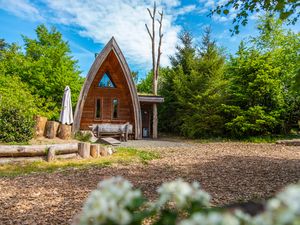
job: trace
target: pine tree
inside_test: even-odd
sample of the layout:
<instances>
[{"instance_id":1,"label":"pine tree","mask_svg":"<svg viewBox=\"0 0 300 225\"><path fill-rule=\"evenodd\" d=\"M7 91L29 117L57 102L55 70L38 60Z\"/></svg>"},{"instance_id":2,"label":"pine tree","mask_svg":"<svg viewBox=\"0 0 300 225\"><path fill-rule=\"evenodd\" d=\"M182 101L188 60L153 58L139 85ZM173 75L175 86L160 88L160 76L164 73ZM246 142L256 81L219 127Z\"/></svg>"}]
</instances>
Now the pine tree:
<instances>
[{"instance_id":1,"label":"pine tree","mask_svg":"<svg viewBox=\"0 0 300 225\"><path fill-rule=\"evenodd\" d=\"M221 103L222 103L225 96L224 92L225 82L223 78L223 74L225 59L220 50L216 45L215 41L211 37L211 28L206 28L203 36L201 45L198 50L200 55L196 57L196 68L185 81L186 91L185 96L181 101L183 108L183 123L181 126L181 131L185 136L197 138L206 136L218 135L222 135L223 129L223 118L220 112Z\"/></svg>"}]
</instances>

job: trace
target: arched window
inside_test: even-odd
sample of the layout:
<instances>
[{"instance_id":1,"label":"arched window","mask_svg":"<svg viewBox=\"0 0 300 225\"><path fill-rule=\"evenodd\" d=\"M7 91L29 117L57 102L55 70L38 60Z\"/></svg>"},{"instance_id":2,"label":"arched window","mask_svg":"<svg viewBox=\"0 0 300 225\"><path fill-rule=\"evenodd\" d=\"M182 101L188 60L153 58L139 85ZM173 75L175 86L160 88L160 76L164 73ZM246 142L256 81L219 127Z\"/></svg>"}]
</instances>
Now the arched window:
<instances>
[{"instance_id":1,"label":"arched window","mask_svg":"<svg viewBox=\"0 0 300 225\"><path fill-rule=\"evenodd\" d=\"M102 87L115 88L115 85L111 79L111 78L108 72L106 72L102 77L98 85L98 87Z\"/></svg>"}]
</instances>

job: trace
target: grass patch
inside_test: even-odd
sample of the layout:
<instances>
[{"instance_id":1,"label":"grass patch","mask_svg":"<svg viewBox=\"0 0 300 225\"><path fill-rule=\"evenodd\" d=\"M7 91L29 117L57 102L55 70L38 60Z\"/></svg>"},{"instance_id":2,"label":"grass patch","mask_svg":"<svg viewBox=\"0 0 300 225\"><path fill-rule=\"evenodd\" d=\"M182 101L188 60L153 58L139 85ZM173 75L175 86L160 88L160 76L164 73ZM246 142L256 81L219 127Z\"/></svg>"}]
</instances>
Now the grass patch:
<instances>
[{"instance_id":1,"label":"grass patch","mask_svg":"<svg viewBox=\"0 0 300 225\"><path fill-rule=\"evenodd\" d=\"M271 135L265 136L249 137L242 140L243 141L247 142L260 143L273 143L279 140L285 140L296 139L300 139L300 135L296 134L291 134L289 135Z\"/></svg>"},{"instance_id":2,"label":"grass patch","mask_svg":"<svg viewBox=\"0 0 300 225\"><path fill-rule=\"evenodd\" d=\"M117 152L110 156L105 157L101 157L94 159L80 159L62 160L58 160L51 162L42 161L34 162L27 162L11 164L0 165L0 177L11 177L24 175L34 173L41 173L45 172L50 173L57 171L62 171L67 170L72 168L81 169L93 167L103 167L110 166L113 164L128 164L134 162L139 162L146 163L151 160L159 158L159 154L154 152L138 150L133 148L127 148L123 147L121 148L117 148Z\"/></svg>"}]
</instances>

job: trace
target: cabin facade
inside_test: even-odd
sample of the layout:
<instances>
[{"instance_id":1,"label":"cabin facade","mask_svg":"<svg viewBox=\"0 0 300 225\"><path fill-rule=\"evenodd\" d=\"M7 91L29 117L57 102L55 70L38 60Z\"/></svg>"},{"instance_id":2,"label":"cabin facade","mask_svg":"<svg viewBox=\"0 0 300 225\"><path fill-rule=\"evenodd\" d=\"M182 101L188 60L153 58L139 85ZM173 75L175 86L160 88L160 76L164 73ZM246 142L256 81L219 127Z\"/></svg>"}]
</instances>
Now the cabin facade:
<instances>
[{"instance_id":1,"label":"cabin facade","mask_svg":"<svg viewBox=\"0 0 300 225\"><path fill-rule=\"evenodd\" d=\"M133 131L132 137L138 139L151 137L152 133L152 108L153 104L157 104L163 102L163 98L159 96L138 95L135 85L133 81L129 67L115 39L113 37L96 58L88 74L79 96L75 112L73 127L74 132L81 130L89 130L92 125L99 124L124 124L128 123L132 125Z\"/></svg>"}]
</instances>

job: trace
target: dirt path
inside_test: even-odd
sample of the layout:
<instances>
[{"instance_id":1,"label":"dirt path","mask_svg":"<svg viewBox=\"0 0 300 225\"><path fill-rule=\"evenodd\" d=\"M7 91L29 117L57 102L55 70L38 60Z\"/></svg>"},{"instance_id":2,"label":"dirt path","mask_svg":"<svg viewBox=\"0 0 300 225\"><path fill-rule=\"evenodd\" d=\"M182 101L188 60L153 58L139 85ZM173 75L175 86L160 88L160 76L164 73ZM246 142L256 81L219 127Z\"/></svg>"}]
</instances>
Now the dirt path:
<instances>
[{"instance_id":1,"label":"dirt path","mask_svg":"<svg viewBox=\"0 0 300 225\"><path fill-rule=\"evenodd\" d=\"M152 161L147 165L137 164L125 165L119 165L111 167L80 170L73 169L68 171L49 174L35 174L13 178L0 178L0 224L68 224L80 209L84 200L90 191L94 189L99 181L105 177L120 175L132 181L136 187L141 188L147 197L154 198L157 186L163 182L181 177L188 181L199 181L204 189L212 195L214 204L219 205L240 201L246 201L252 199L264 199L269 197L286 185L290 183L298 182L300 178L300 148L281 146L270 144L217 143L199 144L185 142L161 141L138 141L125 143L126 145L160 152L162 158Z\"/></svg>"}]
</instances>

